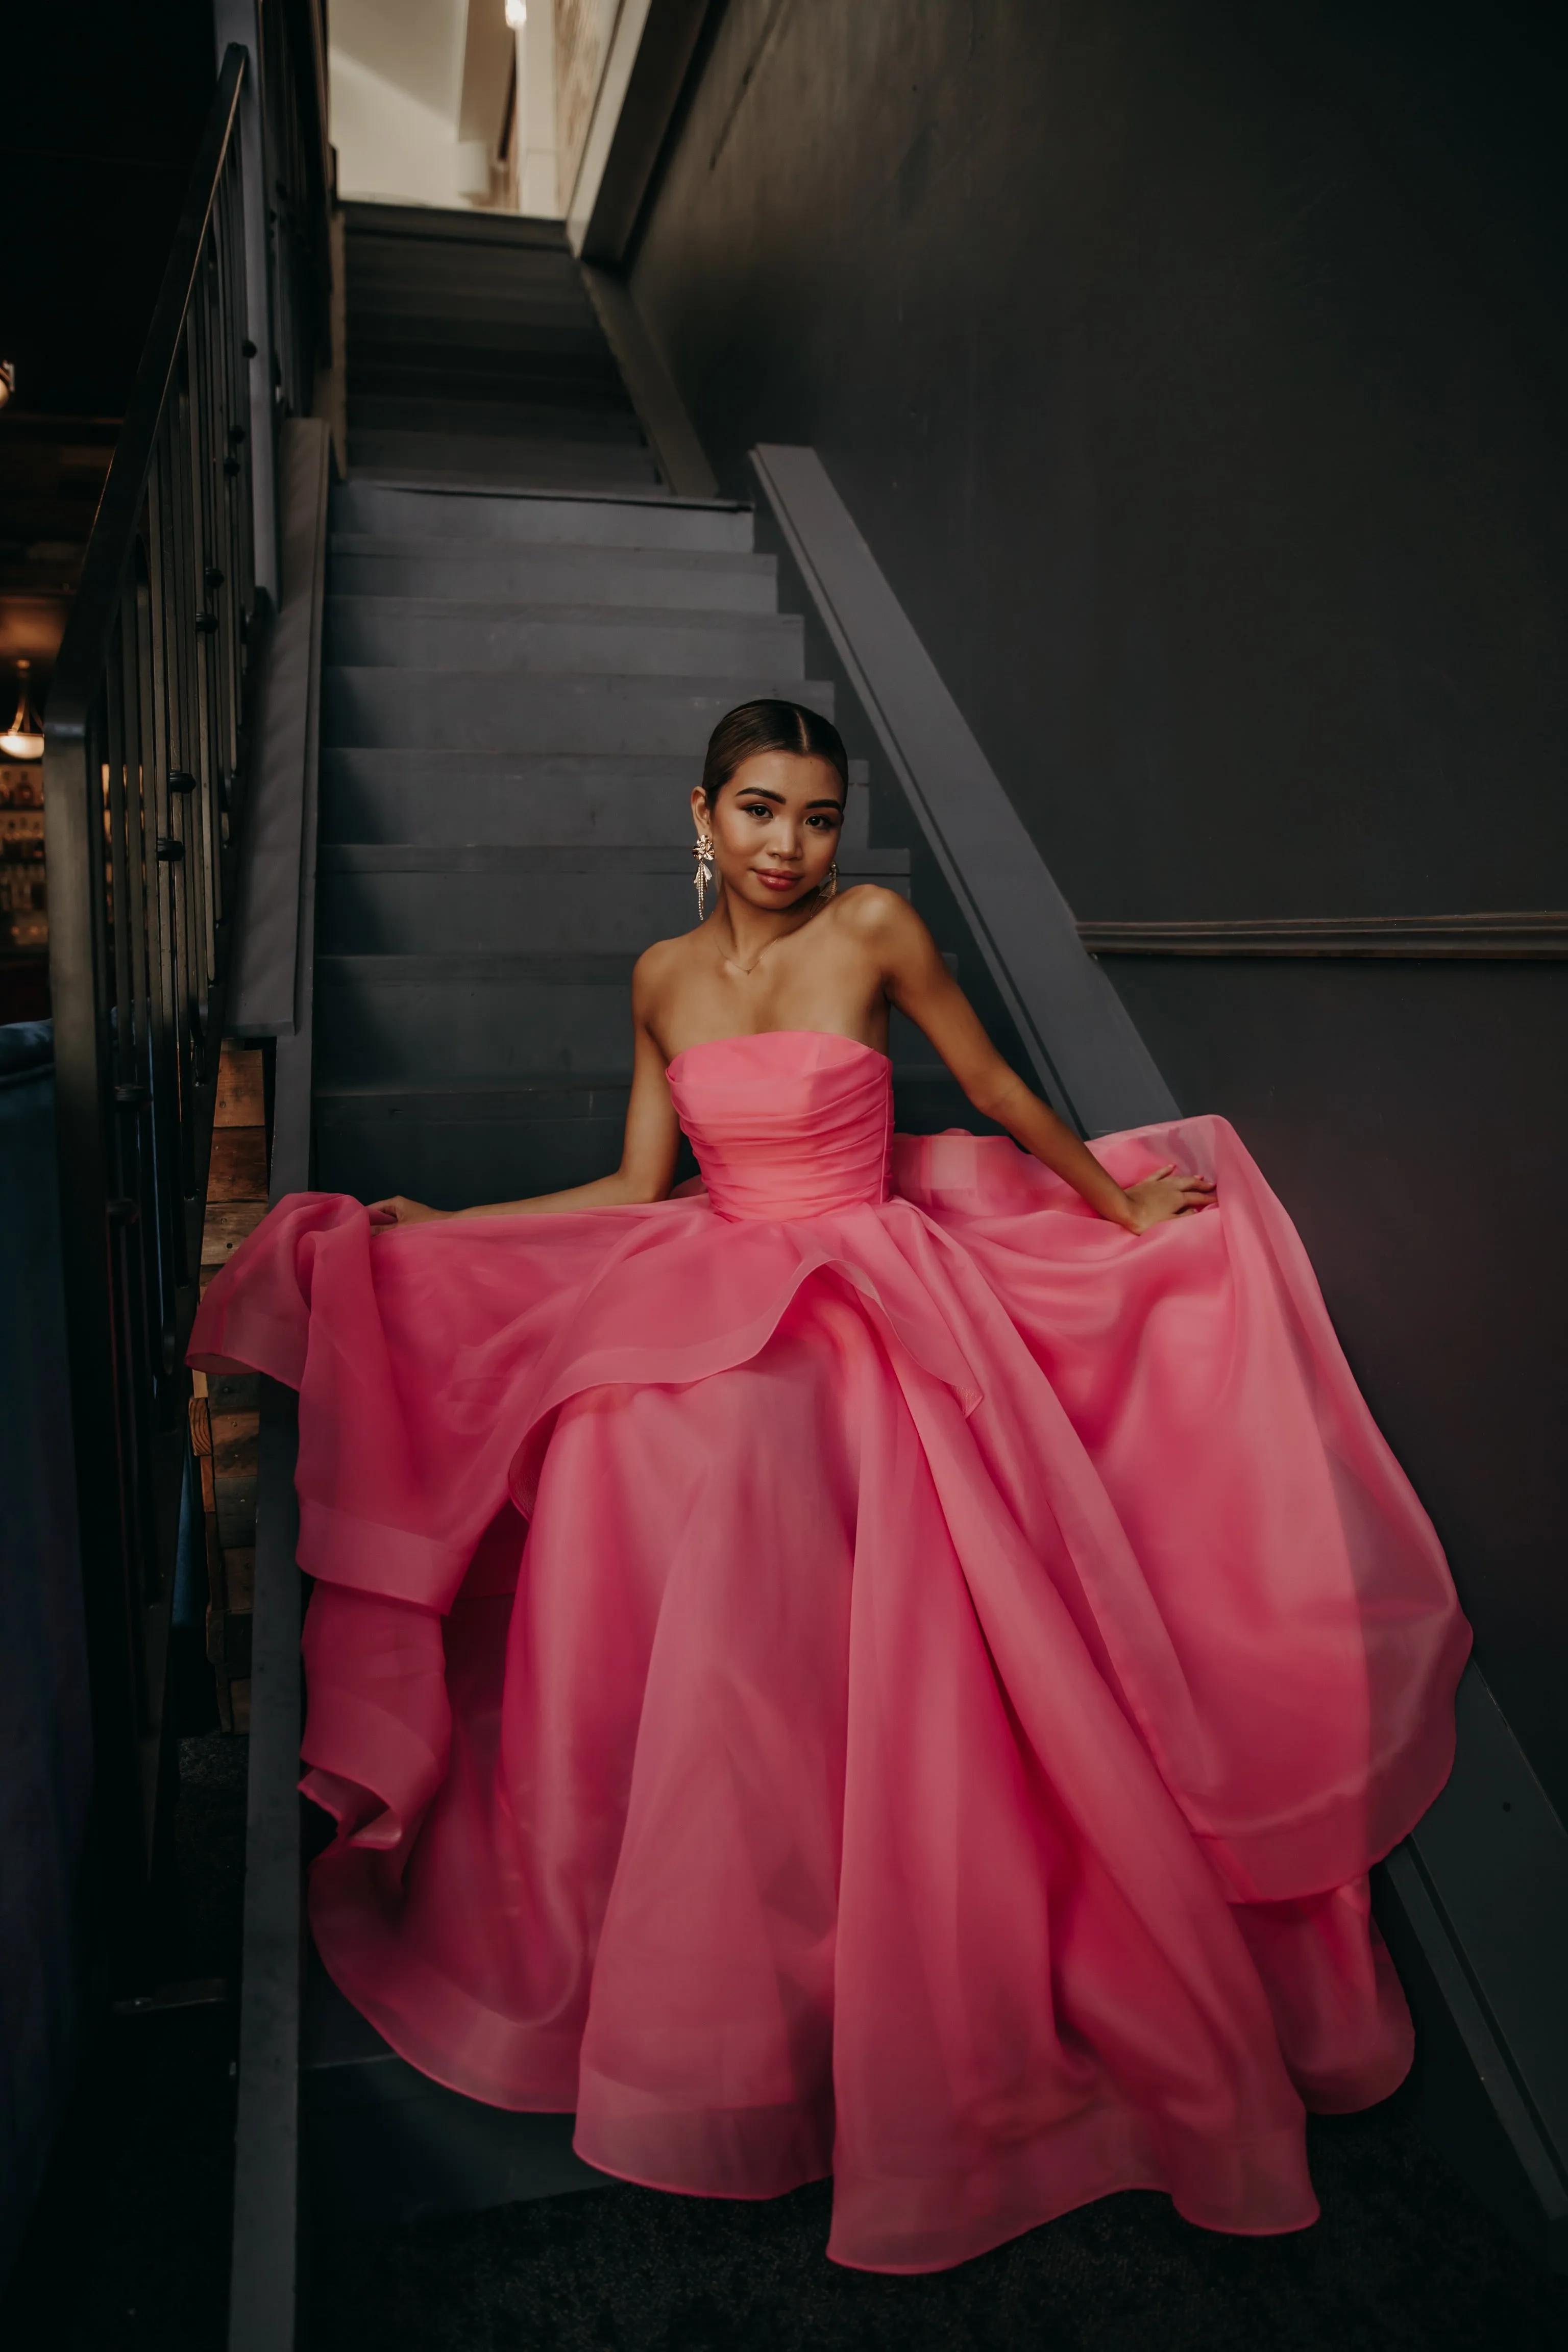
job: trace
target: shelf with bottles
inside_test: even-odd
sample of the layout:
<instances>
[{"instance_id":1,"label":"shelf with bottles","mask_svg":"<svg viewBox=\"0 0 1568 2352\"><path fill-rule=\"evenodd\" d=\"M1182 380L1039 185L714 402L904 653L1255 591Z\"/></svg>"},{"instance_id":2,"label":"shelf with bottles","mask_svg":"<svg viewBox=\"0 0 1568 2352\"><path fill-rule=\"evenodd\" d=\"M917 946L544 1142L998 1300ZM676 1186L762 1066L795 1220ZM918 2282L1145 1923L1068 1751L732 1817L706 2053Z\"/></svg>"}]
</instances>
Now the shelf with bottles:
<instances>
[{"instance_id":1,"label":"shelf with bottles","mask_svg":"<svg viewBox=\"0 0 1568 2352\"><path fill-rule=\"evenodd\" d=\"M42 763L36 761L0 761L0 952L43 952L48 944L45 864Z\"/></svg>"}]
</instances>

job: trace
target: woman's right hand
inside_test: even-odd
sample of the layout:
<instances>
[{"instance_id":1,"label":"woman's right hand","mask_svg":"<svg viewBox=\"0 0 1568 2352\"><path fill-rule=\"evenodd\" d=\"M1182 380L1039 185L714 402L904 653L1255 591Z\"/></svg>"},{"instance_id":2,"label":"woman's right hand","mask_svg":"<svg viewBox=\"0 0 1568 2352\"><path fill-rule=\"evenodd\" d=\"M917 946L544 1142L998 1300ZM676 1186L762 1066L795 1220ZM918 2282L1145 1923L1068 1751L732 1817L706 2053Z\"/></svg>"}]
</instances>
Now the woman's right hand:
<instances>
[{"instance_id":1,"label":"woman's right hand","mask_svg":"<svg viewBox=\"0 0 1568 2352\"><path fill-rule=\"evenodd\" d=\"M1126 1188L1124 1196L1133 1211L1132 1217L1126 1221L1126 1229L1139 1234L1163 1222L1193 1214L1216 1205L1215 1180L1205 1176L1179 1171L1174 1163L1164 1163L1151 1175Z\"/></svg>"},{"instance_id":2,"label":"woman's right hand","mask_svg":"<svg viewBox=\"0 0 1568 2352\"><path fill-rule=\"evenodd\" d=\"M368 1205L373 1227L384 1228L393 1225L400 1226L446 1219L455 1213L438 1210L400 1195L394 1195Z\"/></svg>"}]
</instances>

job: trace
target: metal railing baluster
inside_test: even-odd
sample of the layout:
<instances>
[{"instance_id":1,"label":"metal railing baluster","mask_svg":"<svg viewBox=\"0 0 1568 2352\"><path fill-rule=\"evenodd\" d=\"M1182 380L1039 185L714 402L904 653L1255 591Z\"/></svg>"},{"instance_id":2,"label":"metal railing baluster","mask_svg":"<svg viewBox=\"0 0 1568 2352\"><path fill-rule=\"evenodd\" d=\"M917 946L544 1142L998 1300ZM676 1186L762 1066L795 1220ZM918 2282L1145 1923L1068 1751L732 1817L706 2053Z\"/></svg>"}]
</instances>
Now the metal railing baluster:
<instances>
[{"instance_id":1,"label":"metal railing baluster","mask_svg":"<svg viewBox=\"0 0 1568 2352\"><path fill-rule=\"evenodd\" d=\"M226 54L55 670L46 722L45 789L61 1196L73 1417L95 1728L100 1906L116 1974L134 1975L156 1826L163 1685L188 1382L182 1362L195 1307L242 798L247 699L260 635L254 571L250 366L238 120L247 55L237 45ZM312 346L310 320L286 322L294 346ZM282 288L274 305L285 313L298 289Z\"/></svg>"}]
</instances>

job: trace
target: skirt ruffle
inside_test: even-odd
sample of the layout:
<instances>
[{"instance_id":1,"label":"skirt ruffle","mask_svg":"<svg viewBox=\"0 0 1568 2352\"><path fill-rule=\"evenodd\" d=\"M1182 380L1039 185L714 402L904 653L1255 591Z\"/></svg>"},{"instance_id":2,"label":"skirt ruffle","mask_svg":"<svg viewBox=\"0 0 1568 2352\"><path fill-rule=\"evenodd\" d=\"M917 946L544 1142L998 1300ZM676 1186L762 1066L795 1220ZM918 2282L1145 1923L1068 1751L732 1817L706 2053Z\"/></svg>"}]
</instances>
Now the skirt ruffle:
<instances>
[{"instance_id":1,"label":"skirt ruffle","mask_svg":"<svg viewBox=\"0 0 1568 2352\"><path fill-rule=\"evenodd\" d=\"M356 1202L294 1195L240 1249L203 1305L192 1361L257 1367L300 1390L300 1562L317 1580L307 1625L307 1790L340 1823L311 1879L311 1925L331 1973L398 2051L438 2080L500 2106L575 2111L578 2151L610 2173L697 2193L763 2197L832 2171L835 2258L874 2270L939 2268L1112 2188L1163 2187L1193 2221L1241 2232L1296 2228L1313 2219L1301 2116L1382 2097L1408 2064L1409 2021L1368 1913L1364 1874L1415 1822L1447 1775L1453 1690L1468 1643L1435 1534L1358 1396L1293 1228L1228 1126L1203 1118L1095 1146L1123 1181L1170 1158L1218 1177L1221 1208L1129 1238L1009 1144L957 1136L897 1141L894 1199L794 1223L725 1223L700 1198L564 1216L463 1221L375 1234Z\"/></svg>"}]
</instances>

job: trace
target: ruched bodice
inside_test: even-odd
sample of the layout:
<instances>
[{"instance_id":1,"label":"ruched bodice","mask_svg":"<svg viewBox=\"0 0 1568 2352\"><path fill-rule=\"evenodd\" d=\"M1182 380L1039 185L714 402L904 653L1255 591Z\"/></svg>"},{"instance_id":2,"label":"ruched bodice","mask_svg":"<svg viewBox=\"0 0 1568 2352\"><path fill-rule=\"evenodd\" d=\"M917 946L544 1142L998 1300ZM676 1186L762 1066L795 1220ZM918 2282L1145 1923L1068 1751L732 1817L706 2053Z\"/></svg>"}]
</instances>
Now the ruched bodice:
<instances>
[{"instance_id":1,"label":"ruched bodice","mask_svg":"<svg viewBox=\"0 0 1568 2352\"><path fill-rule=\"evenodd\" d=\"M816 1031L779 1031L698 1045L674 1056L667 1072L678 1115L696 1153L713 1211L729 1221L809 1219L887 1197L891 1124L890 1066L886 1056L854 1039Z\"/></svg>"}]
</instances>

